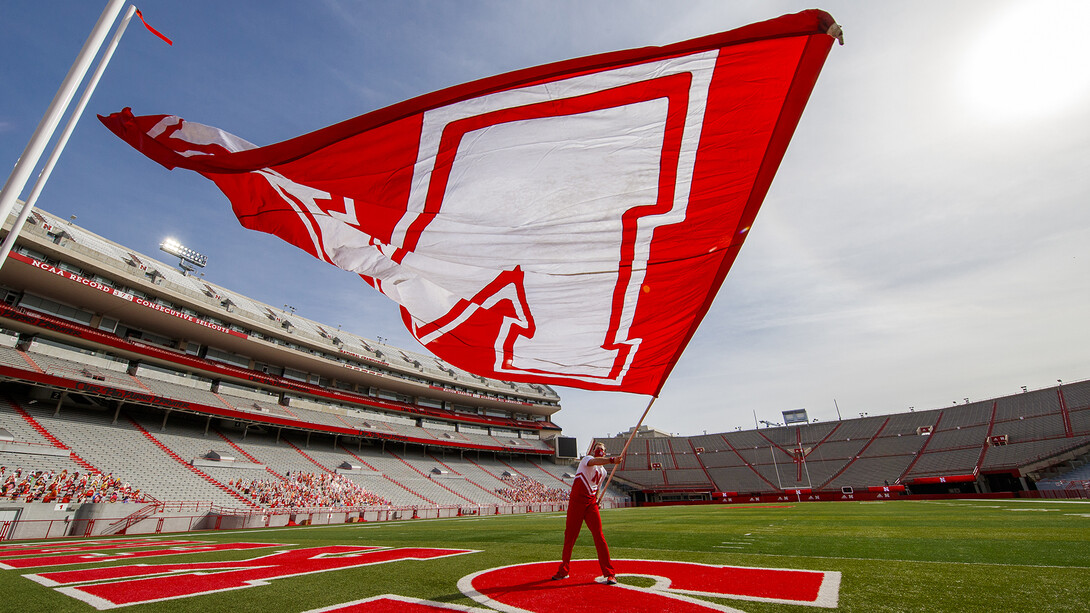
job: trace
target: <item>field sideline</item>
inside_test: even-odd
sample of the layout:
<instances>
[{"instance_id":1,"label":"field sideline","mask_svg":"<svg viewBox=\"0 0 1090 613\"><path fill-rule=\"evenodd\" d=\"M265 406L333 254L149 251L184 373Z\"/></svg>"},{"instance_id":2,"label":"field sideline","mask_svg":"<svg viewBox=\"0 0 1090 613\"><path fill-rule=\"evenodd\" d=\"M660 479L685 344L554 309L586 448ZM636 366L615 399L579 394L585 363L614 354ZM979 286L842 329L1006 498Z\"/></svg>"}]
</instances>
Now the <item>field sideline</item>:
<instances>
[{"instance_id":1,"label":"field sideline","mask_svg":"<svg viewBox=\"0 0 1090 613\"><path fill-rule=\"evenodd\" d=\"M564 515L554 513L123 537L107 539L0 543L0 611L89 611L121 605L124 611L310 611L391 594L403 600L363 602L351 610L493 610L483 603L543 611L579 611L579 602L595 610L797 612L830 610L855 612L898 611L1086 611L1090 596L1090 503L1014 500L889 501L638 508L602 511L605 531L622 586L597 585L593 546L585 529L577 545L572 578L548 582L560 553ZM653 588L657 581L645 575L659 576L658 589L672 584L673 598ZM727 594L715 599L695 592ZM411 606L404 598L429 601Z\"/></svg>"}]
</instances>

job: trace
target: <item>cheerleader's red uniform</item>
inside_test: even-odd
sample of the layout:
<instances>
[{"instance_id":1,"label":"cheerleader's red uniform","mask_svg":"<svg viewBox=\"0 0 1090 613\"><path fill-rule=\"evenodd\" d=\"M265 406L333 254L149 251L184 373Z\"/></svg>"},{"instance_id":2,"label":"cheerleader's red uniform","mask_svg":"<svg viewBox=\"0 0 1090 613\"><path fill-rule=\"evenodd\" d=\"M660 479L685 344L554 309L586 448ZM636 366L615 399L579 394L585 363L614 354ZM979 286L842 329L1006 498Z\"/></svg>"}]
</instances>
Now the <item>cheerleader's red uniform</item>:
<instances>
[{"instance_id":1,"label":"cheerleader's red uniform","mask_svg":"<svg viewBox=\"0 0 1090 613\"><path fill-rule=\"evenodd\" d=\"M602 531L602 524L596 497L599 486L605 479L606 471L601 465L593 466L588 463L594 456L589 455L582 458L571 490L567 512L562 559L556 578L561 578L568 575L573 547L584 522L592 534L602 575L611 580L615 574L611 561L609 550Z\"/></svg>"}]
</instances>

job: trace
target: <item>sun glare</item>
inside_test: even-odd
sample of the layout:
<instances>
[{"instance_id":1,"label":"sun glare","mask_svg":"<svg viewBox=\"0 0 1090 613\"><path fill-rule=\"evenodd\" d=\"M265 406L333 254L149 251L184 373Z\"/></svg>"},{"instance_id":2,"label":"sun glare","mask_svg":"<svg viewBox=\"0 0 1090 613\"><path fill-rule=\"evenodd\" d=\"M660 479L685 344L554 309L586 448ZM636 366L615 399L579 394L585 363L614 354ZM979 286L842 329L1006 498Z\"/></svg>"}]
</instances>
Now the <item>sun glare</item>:
<instances>
[{"instance_id":1,"label":"sun glare","mask_svg":"<svg viewBox=\"0 0 1090 613\"><path fill-rule=\"evenodd\" d=\"M991 120L1033 119L1069 108L1090 91L1090 44L1084 32L1085 25L1090 19L1090 3L1081 2L1047 2L1019 3L1008 7L993 19L982 19L984 30L975 41L971 41L961 81L967 103L973 113Z\"/></svg>"}]
</instances>

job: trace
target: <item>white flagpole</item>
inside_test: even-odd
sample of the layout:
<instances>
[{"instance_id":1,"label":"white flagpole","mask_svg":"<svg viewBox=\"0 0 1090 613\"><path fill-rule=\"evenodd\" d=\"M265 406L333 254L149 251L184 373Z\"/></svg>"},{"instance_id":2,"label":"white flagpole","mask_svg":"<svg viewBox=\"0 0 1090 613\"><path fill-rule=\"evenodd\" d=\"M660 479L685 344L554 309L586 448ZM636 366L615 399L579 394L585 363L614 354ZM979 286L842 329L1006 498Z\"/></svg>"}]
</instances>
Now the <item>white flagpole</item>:
<instances>
[{"instance_id":1,"label":"white flagpole","mask_svg":"<svg viewBox=\"0 0 1090 613\"><path fill-rule=\"evenodd\" d=\"M0 246L0 269L4 265L18 235L27 219L77 124L121 39L136 9L135 5L130 5L84 90L62 134L51 153L28 197L18 218Z\"/></svg>"},{"instance_id":2,"label":"white flagpole","mask_svg":"<svg viewBox=\"0 0 1090 613\"><path fill-rule=\"evenodd\" d=\"M627 450L658 396L654 395L650 400L639 420L627 440L619 456L623 462L627 451ZM600 505L605 496L606 491L620 463L613 465L604 484L600 488L596 502Z\"/></svg>"},{"instance_id":3,"label":"white flagpole","mask_svg":"<svg viewBox=\"0 0 1090 613\"><path fill-rule=\"evenodd\" d=\"M12 210L18 197L33 171L86 73L102 45L111 26L117 18L126 0L110 0L73 64L19 159L0 193L0 224L6 221Z\"/></svg>"}]
</instances>

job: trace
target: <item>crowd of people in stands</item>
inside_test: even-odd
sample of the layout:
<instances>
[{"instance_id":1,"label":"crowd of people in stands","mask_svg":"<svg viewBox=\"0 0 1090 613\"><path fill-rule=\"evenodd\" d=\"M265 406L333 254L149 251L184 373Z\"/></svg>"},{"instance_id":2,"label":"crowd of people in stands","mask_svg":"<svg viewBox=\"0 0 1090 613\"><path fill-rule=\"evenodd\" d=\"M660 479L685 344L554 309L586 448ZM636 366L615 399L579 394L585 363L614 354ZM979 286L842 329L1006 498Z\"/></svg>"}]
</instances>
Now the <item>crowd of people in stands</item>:
<instances>
[{"instance_id":1,"label":"crowd of people in stands","mask_svg":"<svg viewBox=\"0 0 1090 613\"><path fill-rule=\"evenodd\" d=\"M70 474L66 469L58 473L52 470L42 471L24 470L18 467L9 471L6 466L0 466L0 500L8 500L17 502L76 503L149 502L138 489L111 474L106 474L74 471Z\"/></svg>"},{"instance_id":2,"label":"crowd of people in stands","mask_svg":"<svg viewBox=\"0 0 1090 613\"><path fill-rule=\"evenodd\" d=\"M513 502L520 503L559 502L568 500L569 488L549 488L537 481L522 475L505 475L500 479L509 484L509 487L496 490L497 494Z\"/></svg>"},{"instance_id":3,"label":"crowd of people in stands","mask_svg":"<svg viewBox=\"0 0 1090 613\"><path fill-rule=\"evenodd\" d=\"M241 479L229 481L229 485L258 503L273 508L342 507L387 506L391 504L388 500L368 491L342 475L290 472L283 478L273 479L251 480L247 483Z\"/></svg>"}]
</instances>

